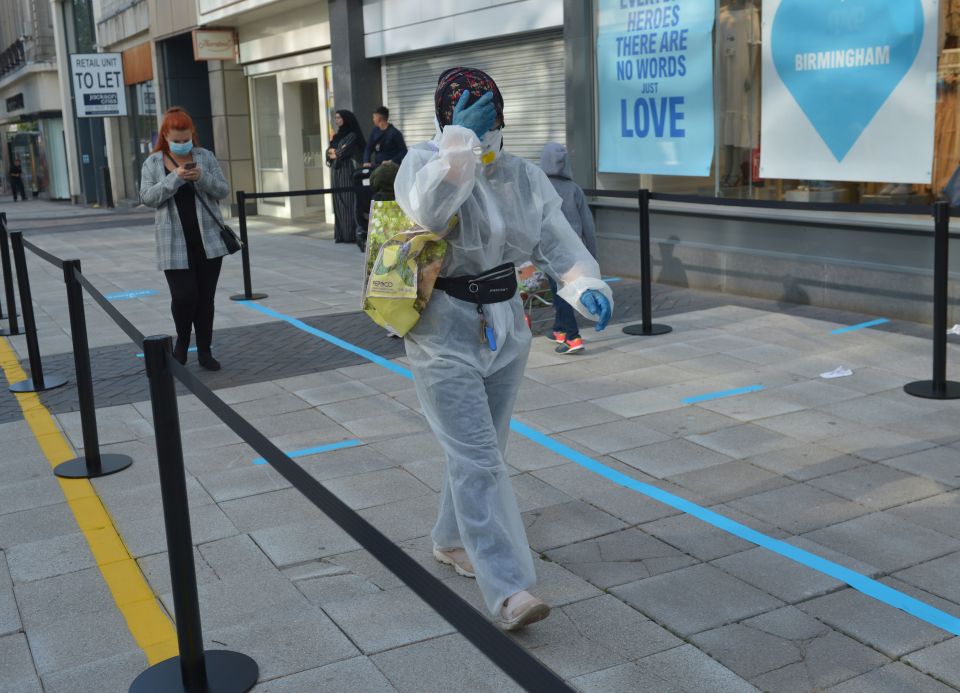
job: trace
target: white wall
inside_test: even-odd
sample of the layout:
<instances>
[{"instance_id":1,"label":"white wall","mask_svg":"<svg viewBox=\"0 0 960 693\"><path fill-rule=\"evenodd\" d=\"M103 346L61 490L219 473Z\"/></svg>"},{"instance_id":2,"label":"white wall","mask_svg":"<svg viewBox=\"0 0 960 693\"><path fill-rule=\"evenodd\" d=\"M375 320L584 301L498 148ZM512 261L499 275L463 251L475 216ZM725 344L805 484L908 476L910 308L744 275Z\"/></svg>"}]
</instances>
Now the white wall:
<instances>
[{"instance_id":1,"label":"white wall","mask_svg":"<svg viewBox=\"0 0 960 693\"><path fill-rule=\"evenodd\" d=\"M489 39L519 33L563 27L563 3L558 0L363 0L365 43L366 56L370 58L437 47L457 43Z\"/></svg>"}]
</instances>

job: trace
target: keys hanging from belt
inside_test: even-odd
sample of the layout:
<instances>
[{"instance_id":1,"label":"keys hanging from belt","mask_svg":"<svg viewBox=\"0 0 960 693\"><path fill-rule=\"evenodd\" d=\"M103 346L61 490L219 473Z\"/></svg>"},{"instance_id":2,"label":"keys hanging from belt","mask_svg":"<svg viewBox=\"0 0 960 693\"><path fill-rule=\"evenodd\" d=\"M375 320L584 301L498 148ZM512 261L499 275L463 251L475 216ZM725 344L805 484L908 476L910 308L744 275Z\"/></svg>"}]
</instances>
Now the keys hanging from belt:
<instances>
[{"instance_id":1,"label":"keys hanging from belt","mask_svg":"<svg viewBox=\"0 0 960 693\"><path fill-rule=\"evenodd\" d=\"M493 327L488 324L485 317L482 304L477 304L477 311L480 322L480 342L488 345L491 351L496 351L497 349L496 337Z\"/></svg>"}]
</instances>

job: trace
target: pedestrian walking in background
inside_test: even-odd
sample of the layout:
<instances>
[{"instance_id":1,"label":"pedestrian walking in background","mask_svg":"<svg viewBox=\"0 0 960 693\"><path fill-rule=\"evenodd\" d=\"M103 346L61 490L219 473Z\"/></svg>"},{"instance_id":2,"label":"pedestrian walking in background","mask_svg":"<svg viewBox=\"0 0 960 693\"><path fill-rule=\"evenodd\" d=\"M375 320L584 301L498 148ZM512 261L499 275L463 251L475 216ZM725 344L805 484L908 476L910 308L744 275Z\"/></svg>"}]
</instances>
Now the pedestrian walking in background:
<instances>
[{"instance_id":1,"label":"pedestrian walking in background","mask_svg":"<svg viewBox=\"0 0 960 693\"><path fill-rule=\"evenodd\" d=\"M544 147L541 154L540 166L547 175L562 200L561 208L565 217L591 255L596 258L596 238L594 221L583 191L573 180L567 150L564 145L550 141ZM582 351L584 346L573 307L558 295L557 284L554 278L548 274L555 311L555 319L553 327L548 337L559 344L555 349L557 353L573 354Z\"/></svg>"},{"instance_id":2,"label":"pedestrian walking in background","mask_svg":"<svg viewBox=\"0 0 960 693\"><path fill-rule=\"evenodd\" d=\"M155 232L158 266L164 272L172 298L171 307L177 335L173 356L182 364L186 363L192 328L195 332L199 365L208 370L220 370L220 364L211 354L214 314L214 298L223 256L229 252L219 233L223 222L217 202L229 195L229 188L215 154L200 147L194 123L185 109L174 107L165 112L155 149L142 165L140 195L142 203L155 209Z\"/></svg>"},{"instance_id":3,"label":"pedestrian walking in background","mask_svg":"<svg viewBox=\"0 0 960 693\"><path fill-rule=\"evenodd\" d=\"M326 156L326 163L331 168L333 188L348 188L354 185L353 177L365 150L366 142L356 116L350 110L337 110L335 114L336 132L330 141ZM355 213L356 195L352 191L333 194L335 222L334 239L336 243L355 242L356 238L355 227Z\"/></svg>"},{"instance_id":4,"label":"pedestrian walking in background","mask_svg":"<svg viewBox=\"0 0 960 693\"><path fill-rule=\"evenodd\" d=\"M447 245L439 278L419 320L404 338L422 410L447 457L437 522L432 532L435 559L454 567L459 574L476 578L487 607L504 630L516 630L547 616L550 607L530 592L537 580L533 560L505 460L510 421L530 349L531 336L518 294L514 264L530 260L559 279L565 296L603 329L611 317L611 289L601 280L599 267L563 216L560 199L542 169L502 150L503 99L491 76L479 70L460 67L443 72L435 92L435 112L441 132L432 141L412 148L402 163L394 185L397 202L407 216L426 229L444 237Z\"/></svg>"},{"instance_id":5,"label":"pedestrian walking in background","mask_svg":"<svg viewBox=\"0 0 960 693\"><path fill-rule=\"evenodd\" d=\"M374 125L364 151L363 166L375 168L385 161L389 160L399 165L408 151L402 133L389 122L389 109L381 105L374 112L372 117Z\"/></svg>"},{"instance_id":6,"label":"pedestrian walking in background","mask_svg":"<svg viewBox=\"0 0 960 693\"><path fill-rule=\"evenodd\" d=\"M27 199L23 182L21 159L17 157L10 168L8 174L12 190L13 200L15 203L18 199L18 195L24 201Z\"/></svg>"}]
</instances>

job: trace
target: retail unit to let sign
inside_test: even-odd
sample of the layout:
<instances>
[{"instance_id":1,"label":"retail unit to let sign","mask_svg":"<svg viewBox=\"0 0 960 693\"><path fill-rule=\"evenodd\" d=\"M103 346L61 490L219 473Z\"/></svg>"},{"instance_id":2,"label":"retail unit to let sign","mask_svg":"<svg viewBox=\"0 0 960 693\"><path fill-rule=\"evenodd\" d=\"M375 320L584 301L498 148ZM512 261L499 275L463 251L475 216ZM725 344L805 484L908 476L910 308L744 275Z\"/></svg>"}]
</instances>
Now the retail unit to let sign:
<instances>
[{"instance_id":1,"label":"retail unit to let sign","mask_svg":"<svg viewBox=\"0 0 960 693\"><path fill-rule=\"evenodd\" d=\"M768 178L915 183L931 183L936 99L937 0L763 0L763 77L761 143L761 177Z\"/></svg>"},{"instance_id":2,"label":"retail unit to let sign","mask_svg":"<svg viewBox=\"0 0 960 693\"><path fill-rule=\"evenodd\" d=\"M597 45L597 62L599 93L599 169L604 172L637 173L708 176L714 149L713 66L712 33L715 17L715 0L600 0Z\"/></svg>"},{"instance_id":3,"label":"retail unit to let sign","mask_svg":"<svg viewBox=\"0 0 960 693\"><path fill-rule=\"evenodd\" d=\"M70 54L71 74L76 107L77 117L127 116L127 109L122 61L121 53L94 53L92 54Z\"/></svg>"}]
</instances>

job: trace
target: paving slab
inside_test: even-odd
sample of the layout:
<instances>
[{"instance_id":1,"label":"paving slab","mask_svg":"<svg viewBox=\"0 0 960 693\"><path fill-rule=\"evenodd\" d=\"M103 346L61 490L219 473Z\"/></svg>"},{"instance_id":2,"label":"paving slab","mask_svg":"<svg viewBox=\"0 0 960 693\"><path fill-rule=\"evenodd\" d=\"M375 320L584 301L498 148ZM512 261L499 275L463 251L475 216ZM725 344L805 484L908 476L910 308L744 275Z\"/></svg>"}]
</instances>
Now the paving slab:
<instances>
[{"instance_id":1,"label":"paving slab","mask_svg":"<svg viewBox=\"0 0 960 693\"><path fill-rule=\"evenodd\" d=\"M107 691L126 691L135 678L149 666L145 655L138 650L115 654L102 659L83 664L61 671L45 674L41 677L44 689L47 693L103 693Z\"/></svg>"},{"instance_id":2,"label":"paving slab","mask_svg":"<svg viewBox=\"0 0 960 693\"><path fill-rule=\"evenodd\" d=\"M612 454L613 457L641 471L661 479L696 470L703 469L729 462L731 458L686 440L675 439L669 441L621 451Z\"/></svg>"},{"instance_id":3,"label":"paving slab","mask_svg":"<svg viewBox=\"0 0 960 693\"><path fill-rule=\"evenodd\" d=\"M937 558L960 548L960 544L956 540L929 529L923 528L891 515L882 512L869 514L830 526L804 535L808 539L844 554L878 567L885 572L891 572ZM878 536L883 538L882 543L877 541Z\"/></svg>"},{"instance_id":4,"label":"paving slab","mask_svg":"<svg viewBox=\"0 0 960 693\"><path fill-rule=\"evenodd\" d=\"M960 652L960 638L954 637L946 641L905 656L903 660L920 671L933 677L955 688L960 688L960 670L956 665Z\"/></svg>"},{"instance_id":5,"label":"paving slab","mask_svg":"<svg viewBox=\"0 0 960 693\"><path fill-rule=\"evenodd\" d=\"M923 674L901 662L895 662L839 684L826 690L832 693L901 693L906 690L915 693L948 693L954 689L943 684L931 677Z\"/></svg>"},{"instance_id":6,"label":"paving slab","mask_svg":"<svg viewBox=\"0 0 960 693\"><path fill-rule=\"evenodd\" d=\"M797 446L797 441L786 436L781 435L762 427L751 424L743 424L723 428L713 433L689 435L685 439L734 459L743 459L766 453Z\"/></svg>"},{"instance_id":7,"label":"paving slab","mask_svg":"<svg viewBox=\"0 0 960 693\"><path fill-rule=\"evenodd\" d=\"M804 481L840 472L864 465L864 460L850 455L843 454L828 448L812 444L799 446L748 458L748 462L756 466L779 474L788 479L796 481Z\"/></svg>"},{"instance_id":8,"label":"paving slab","mask_svg":"<svg viewBox=\"0 0 960 693\"><path fill-rule=\"evenodd\" d=\"M781 601L709 565L701 564L619 586L609 590L616 596L681 636L686 636L768 611L783 605Z\"/></svg>"},{"instance_id":9,"label":"paving slab","mask_svg":"<svg viewBox=\"0 0 960 693\"><path fill-rule=\"evenodd\" d=\"M712 561L712 565L752 585L789 604L798 603L840 588L842 583L818 571L808 568L765 548L757 547Z\"/></svg>"},{"instance_id":10,"label":"paving slab","mask_svg":"<svg viewBox=\"0 0 960 693\"><path fill-rule=\"evenodd\" d=\"M842 434L820 440L819 444L839 451L848 453L867 460L876 462L909 454L931 448L936 447L935 443L925 440L921 440L885 429L871 428L865 430Z\"/></svg>"},{"instance_id":11,"label":"paving slab","mask_svg":"<svg viewBox=\"0 0 960 693\"><path fill-rule=\"evenodd\" d=\"M956 511L960 503L960 491L942 494L896 507L888 511L890 513L915 524L929 528L955 538L960 538L960 514Z\"/></svg>"},{"instance_id":12,"label":"paving slab","mask_svg":"<svg viewBox=\"0 0 960 693\"><path fill-rule=\"evenodd\" d=\"M893 659L897 659L908 653L930 646L948 639L950 635L936 627L852 589L845 589L799 604L798 608L825 623Z\"/></svg>"},{"instance_id":13,"label":"paving slab","mask_svg":"<svg viewBox=\"0 0 960 693\"><path fill-rule=\"evenodd\" d=\"M613 532L626 527L624 522L599 509L579 501L572 501L529 511L523 515L528 540L531 547L539 552Z\"/></svg>"},{"instance_id":14,"label":"paving slab","mask_svg":"<svg viewBox=\"0 0 960 693\"><path fill-rule=\"evenodd\" d=\"M818 690L885 665L889 660L871 649L835 631L794 607L785 607L746 621L742 624L755 632L759 638L750 651L737 651L731 647L732 641L718 643L713 636L713 655L733 668L760 670L795 657L797 661L750 677L750 682L762 690L780 690L803 691ZM763 660L772 654L774 659Z\"/></svg>"},{"instance_id":15,"label":"paving slab","mask_svg":"<svg viewBox=\"0 0 960 693\"><path fill-rule=\"evenodd\" d=\"M960 585L956 580L957 571L960 567L960 553L954 553L912 567L894 574L898 579L956 603L960 605Z\"/></svg>"},{"instance_id":16,"label":"paving slab","mask_svg":"<svg viewBox=\"0 0 960 693\"><path fill-rule=\"evenodd\" d=\"M605 589L694 564L697 560L637 529L626 529L611 534L547 551L547 557L600 588Z\"/></svg>"},{"instance_id":17,"label":"paving slab","mask_svg":"<svg viewBox=\"0 0 960 693\"><path fill-rule=\"evenodd\" d=\"M340 693L348 690L352 693L388 693L396 690L376 667L369 658L360 656L304 671L276 679L262 682L253 690L264 693L299 693L303 691L311 691L317 693Z\"/></svg>"},{"instance_id":18,"label":"paving slab","mask_svg":"<svg viewBox=\"0 0 960 693\"><path fill-rule=\"evenodd\" d=\"M835 524L867 513L868 509L852 502L803 483L799 483L731 501L729 505L743 512L780 528L792 534L799 534Z\"/></svg>"},{"instance_id":19,"label":"paving slab","mask_svg":"<svg viewBox=\"0 0 960 693\"><path fill-rule=\"evenodd\" d=\"M332 602L323 608L333 620L366 655L381 652L454 632L450 625L407 588L400 588L392 591L360 596L352 600Z\"/></svg>"},{"instance_id":20,"label":"paving slab","mask_svg":"<svg viewBox=\"0 0 960 693\"><path fill-rule=\"evenodd\" d=\"M43 691L31 657L31 652L26 637L22 632L8 635L0 636L0 680L3 686L3 690L13 693L39 693Z\"/></svg>"},{"instance_id":21,"label":"paving slab","mask_svg":"<svg viewBox=\"0 0 960 693\"><path fill-rule=\"evenodd\" d=\"M741 459L700 470L688 472L669 477L669 481L694 492L711 502L724 503L741 497L754 495L792 484L789 479L742 460Z\"/></svg>"},{"instance_id":22,"label":"paving slab","mask_svg":"<svg viewBox=\"0 0 960 693\"><path fill-rule=\"evenodd\" d=\"M23 583L78 571L94 566L94 561L85 538L80 532L17 545L6 550L6 558L10 574L15 583Z\"/></svg>"},{"instance_id":23,"label":"paving slab","mask_svg":"<svg viewBox=\"0 0 960 693\"><path fill-rule=\"evenodd\" d=\"M960 466L958 466L958 451L951 447L936 447L929 449L886 460L883 463L906 472L926 477L952 488L960 487Z\"/></svg>"},{"instance_id":24,"label":"paving slab","mask_svg":"<svg viewBox=\"0 0 960 693\"><path fill-rule=\"evenodd\" d=\"M908 474L880 464L867 464L850 470L809 480L808 484L820 489L851 500L861 505L877 510L881 510L906 504L917 500L940 495L947 490L945 486L929 479Z\"/></svg>"},{"instance_id":25,"label":"paving slab","mask_svg":"<svg viewBox=\"0 0 960 693\"><path fill-rule=\"evenodd\" d=\"M563 438L585 446L597 453L606 454L666 441L671 439L669 435L643 426L639 419L621 419L616 421L567 430L563 431ZM578 420L578 417L568 417L568 419Z\"/></svg>"}]
</instances>

